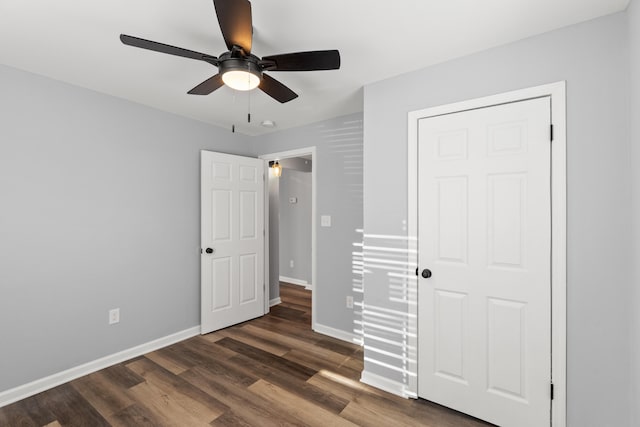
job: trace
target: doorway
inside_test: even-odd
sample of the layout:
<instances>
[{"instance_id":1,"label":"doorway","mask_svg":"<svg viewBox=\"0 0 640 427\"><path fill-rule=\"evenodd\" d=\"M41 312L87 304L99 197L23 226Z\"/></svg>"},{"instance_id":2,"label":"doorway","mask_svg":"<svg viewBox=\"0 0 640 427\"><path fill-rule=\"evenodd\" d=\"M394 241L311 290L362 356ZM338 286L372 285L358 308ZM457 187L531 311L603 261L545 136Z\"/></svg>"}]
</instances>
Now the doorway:
<instances>
[{"instance_id":1,"label":"doorway","mask_svg":"<svg viewBox=\"0 0 640 427\"><path fill-rule=\"evenodd\" d=\"M265 243L265 281L270 296L264 302L270 305L278 304L280 281L301 286L311 291L311 327L315 330L315 290L317 286L316 279L316 175L317 167L315 147L268 154L259 157L265 161L265 167L268 171L266 183L265 212L266 236ZM282 170L282 176L276 177L272 165L277 161ZM265 312L269 310L267 305Z\"/></svg>"},{"instance_id":2,"label":"doorway","mask_svg":"<svg viewBox=\"0 0 640 427\"><path fill-rule=\"evenodd\" d=\"M414 112L409 114L409 251L421 274L407 279L417 298L410 305L419 333L413 343L418 350L415 369L419 375L405 386L407 391L502 425L527 425L518 421L515 407L525 408L534 394L540 405L537 424L566 425L566 164L565 83L552 84ZM482 294L473 302L472 294L482 285L468 290L447 287L444 282L465 286L470 284L455 274L470 273L473 280L480 279L480 270L473 274L472 260L492 274L499 270L510 277L511 283L535 269L541 288L541 304L528 302L522 295L509 294L516 286L507 287L503 297ZM540 105L537 140L546 140L546 148L537 154L542 173L534 172L543 180L532 186L528 173L530 152L525 143L519 147L512 142L528 138L528 120L521 115L502 127L500 116L477 118L494 109L510 110L510 105ZM476 131L454 122L460 118L486 122ZM509 170L513 163L504 157L517 152L523 157L518 170ZM538 252L539 265L525 264L534 249ZM539 220L538 230L517 231ZM467 172L480 169L484 175L476 180ZM478 147L472 148L471 132L476 132ZM548 215L535 211L537 199ZM528 354L532 347L542 347L539 354ZM422 145L429 132L433 133L430 144ZM532 192L530 202L526 202L527 190ZM490 397L478 406L483 394ZM476 395L468 391L475 387L480 392ZM498 280L491 277L489 288ZM539 369L526 370L535 363ZM541 312L528 312L535 306Z\"/></svg>"}]
</instances>

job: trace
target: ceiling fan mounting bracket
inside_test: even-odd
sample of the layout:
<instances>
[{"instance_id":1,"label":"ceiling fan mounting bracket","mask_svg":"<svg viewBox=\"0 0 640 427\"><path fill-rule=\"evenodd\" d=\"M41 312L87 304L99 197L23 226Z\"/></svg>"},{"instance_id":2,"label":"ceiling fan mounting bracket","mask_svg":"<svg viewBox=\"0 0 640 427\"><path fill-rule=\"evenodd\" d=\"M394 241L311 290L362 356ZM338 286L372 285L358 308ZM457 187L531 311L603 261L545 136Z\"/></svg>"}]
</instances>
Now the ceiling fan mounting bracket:
<instances>
[{"instance_id":1,"label":"ceiling fan mounting bracket","mask_svg":"<svg viewBox=\"0 0 640 427\"><path fill-rule=\"evenodd\" d=\"M238 58L247 57L248 55L242 47L235 45L234 44L230 51L231 57L236 58Z\"/></svg>"}]
</instances>

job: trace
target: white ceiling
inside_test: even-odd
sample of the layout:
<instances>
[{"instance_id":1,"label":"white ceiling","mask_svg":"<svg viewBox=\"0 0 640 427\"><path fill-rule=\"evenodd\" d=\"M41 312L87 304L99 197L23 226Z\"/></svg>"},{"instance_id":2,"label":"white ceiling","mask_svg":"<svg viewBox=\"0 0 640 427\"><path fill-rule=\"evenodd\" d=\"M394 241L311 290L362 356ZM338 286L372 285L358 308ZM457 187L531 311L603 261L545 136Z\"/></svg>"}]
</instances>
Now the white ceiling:
<instances>
[{"instance_id":1,"label":"white ceiling","mask_svg":"<svg viewBox=\"0 0 640 427\"><path fill-rule=\"evenodd\" d=\"M202 121L229 128L234 124L239 132L254 136L271 130L259 125L263 119L275 120L278 130L362 110L362 89L363 85L454 58L625 9L630 0L396 0L383 2L379 0L252 0L254 34L253 53L259 56L309 50L340 49L343 67L335 71L270 73L299 94L299 98L282 105L257 90L247 94L224 87L208 96L186 95L187 91L217 72L216 68L206 63L126 46L117 39L123 33L218 56L226 50L218 25L212 0L39 0L0 0L0 63ZM246 124L249 104L253 123Z\"/></svg>"}]
</instances>

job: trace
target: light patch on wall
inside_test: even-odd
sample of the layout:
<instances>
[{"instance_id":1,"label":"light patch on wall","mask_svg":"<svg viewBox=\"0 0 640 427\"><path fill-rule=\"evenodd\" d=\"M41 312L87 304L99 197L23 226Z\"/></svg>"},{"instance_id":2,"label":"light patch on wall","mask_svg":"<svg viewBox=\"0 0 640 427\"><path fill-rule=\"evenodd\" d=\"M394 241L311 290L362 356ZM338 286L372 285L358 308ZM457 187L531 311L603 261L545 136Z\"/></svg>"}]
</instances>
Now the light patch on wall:
<instances>
[{"instance_id":1,"label":"light patch on wall","mask_svg":"<svg viewBox=\"0 0 640 427\"><path fill-rule=\"evenodd\" d=\"M410 249L408 236L397 236L364 234L362 230L358 230L363 236L363 241L353 243L355 249L352 253L353 291L359 298L354 303L355 324L354 331L361 338L365 352L364 361L401 374L406 397L416 397L410 391L410 383L417 380L417 350L413 343L417 335L416 324L416 316L410 313L408 306L415 296L416 291L412 288L410 279L414 268L415 250ZM387 277L388 285L387 304L372 304L364 301L363 279L366 274L382 274Z\"/></svg>"}]
</instances>

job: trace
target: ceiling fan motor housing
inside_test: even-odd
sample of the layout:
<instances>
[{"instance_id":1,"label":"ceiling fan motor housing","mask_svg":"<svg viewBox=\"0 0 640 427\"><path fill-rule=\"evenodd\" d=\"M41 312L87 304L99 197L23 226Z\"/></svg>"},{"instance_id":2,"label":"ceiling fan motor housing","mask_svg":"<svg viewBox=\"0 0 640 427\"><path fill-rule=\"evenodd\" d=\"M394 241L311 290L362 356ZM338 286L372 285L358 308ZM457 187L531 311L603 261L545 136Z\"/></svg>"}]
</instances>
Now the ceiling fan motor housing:
<instances>
[{"instance_id":1,"label":"ceiling fan motor housing","mask_svg":"<svg viewBox=\"0 0 640 427\"><path fill-rule=\"evenodd\" d=\"M254 55L248 55L241 57L233 57L231 52L226 52L218 57L218 65L219 73L222 75L229 71L245 71L257 76L260 79L262 79L262 69L258 64L259 58Z\"/></svg>"}]
</instances>

